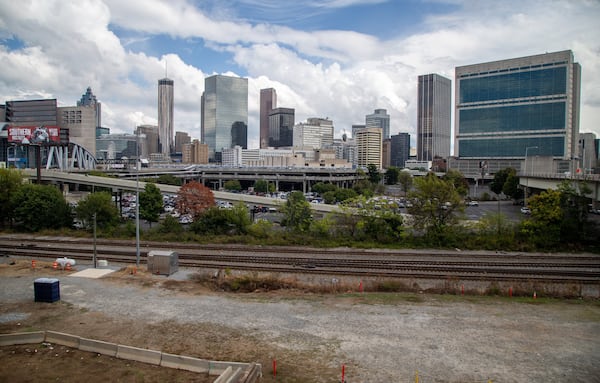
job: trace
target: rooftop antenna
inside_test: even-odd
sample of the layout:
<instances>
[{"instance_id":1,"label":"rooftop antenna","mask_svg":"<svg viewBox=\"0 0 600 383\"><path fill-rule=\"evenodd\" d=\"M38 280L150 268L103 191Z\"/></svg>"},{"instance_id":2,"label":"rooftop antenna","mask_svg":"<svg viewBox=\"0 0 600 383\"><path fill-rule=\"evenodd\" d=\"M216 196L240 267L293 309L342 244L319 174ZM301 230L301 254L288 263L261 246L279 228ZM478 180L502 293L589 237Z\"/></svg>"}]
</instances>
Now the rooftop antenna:
<instances>
[{"instance_id":1,"label":"rooftop antenna","mask_svg":"<svg viewBox=\"0 0 600 383\"><path fill-rule=\"evenodd\" d=\"M165 62L165 78L169 77L167 76L168 70L168 63L166 59Z\"/></svg>"}]
</instances>

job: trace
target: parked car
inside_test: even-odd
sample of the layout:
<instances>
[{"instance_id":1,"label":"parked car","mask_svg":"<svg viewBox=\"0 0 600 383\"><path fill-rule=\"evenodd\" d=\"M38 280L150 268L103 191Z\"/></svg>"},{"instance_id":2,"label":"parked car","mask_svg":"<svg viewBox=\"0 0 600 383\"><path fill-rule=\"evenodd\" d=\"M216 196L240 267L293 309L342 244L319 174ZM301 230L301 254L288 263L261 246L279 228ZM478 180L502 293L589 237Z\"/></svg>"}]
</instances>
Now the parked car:
<instances>
[{"instance_id":1,"label":"parked car","mask_svg":"<svg viewBox=\"0 0 600 383\"><path fill-rule=\"evenodd\" d=\"M531 213L531 212L530 208L524 206L520 209L521 213L528 215L532 214Z\"/></svg>"}]
</instances>

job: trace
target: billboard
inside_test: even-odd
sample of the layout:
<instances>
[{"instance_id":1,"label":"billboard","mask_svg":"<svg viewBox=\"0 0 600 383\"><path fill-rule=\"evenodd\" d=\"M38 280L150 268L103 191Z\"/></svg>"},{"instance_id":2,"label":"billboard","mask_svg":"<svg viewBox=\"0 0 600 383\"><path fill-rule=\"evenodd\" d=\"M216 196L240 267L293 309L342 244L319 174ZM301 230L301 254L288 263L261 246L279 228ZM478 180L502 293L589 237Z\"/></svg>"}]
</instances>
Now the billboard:
<instances>
[{"instance_id":1,"label":"billboard","mask_svg":"<svg viewBox=\"0 0 600 383\"><path fill-rule=\"evenodd\" d=\"M58 126L18 126L20 127L8 126L8 142L22 144L29 144L38 145L53 142L60 142L59 130L60 130Z\"/></svg>"}]
</instances>

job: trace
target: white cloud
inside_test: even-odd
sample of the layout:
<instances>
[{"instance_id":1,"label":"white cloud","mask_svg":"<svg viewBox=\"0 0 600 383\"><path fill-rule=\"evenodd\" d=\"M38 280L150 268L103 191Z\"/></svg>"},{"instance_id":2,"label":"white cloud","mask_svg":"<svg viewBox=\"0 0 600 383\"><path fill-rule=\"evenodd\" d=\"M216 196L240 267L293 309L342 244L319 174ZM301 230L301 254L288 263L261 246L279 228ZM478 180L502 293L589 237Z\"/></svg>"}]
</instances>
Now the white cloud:
<instances>
[{"instance_id":1,"label":"white cloud","mask_svg":"<svg viewBox=\"0 0 600 383\"><path fill-rule=\"evenodd\" d=\"M4 42L0 46L0 101L36 97L57 97L62 105L74 105L89 85L103 104L103 124L119 132L131 132L137 123L156 123L157 80L163 77L168 62L168 76L175 81L175 129L188 132L199 139L200 103L207 68L183 61L184 54L171 53L161 57L146 53L129 51L131 40L120 40L111 30L112 26L139 33L134 37L150 45L152 35L165 35L198 41L230 54L232 60L249 76L249 141L251 148L258 145L258 105L259 89L267 87L276 87L280 106L295 108L298 122L312 116L334 119L337 135L352 124L364 122L364 116L377 108L385 108L391 116L392 132L407 131L414 135L417 75L435 72L453 79L455 66L569 49L574 50L575 58L583 66L581 131L595 131L600 138L600 46L597 38L600 34L600 5L596 2L554 1L550 7L543 1L465 2L457 12L431 16L410 35L385 40L357 32L324 30L309 32L276 25L256 24L238 19L235 14L215 8L208 13L183 0L165 2L156 0L56 1L33 0L28 2L0 1L0 37L13 36L24 43L24 48L9 50ZM356 1L333 0L319 3L328 6L350 6Z\"/></svg>"}]
</instances>

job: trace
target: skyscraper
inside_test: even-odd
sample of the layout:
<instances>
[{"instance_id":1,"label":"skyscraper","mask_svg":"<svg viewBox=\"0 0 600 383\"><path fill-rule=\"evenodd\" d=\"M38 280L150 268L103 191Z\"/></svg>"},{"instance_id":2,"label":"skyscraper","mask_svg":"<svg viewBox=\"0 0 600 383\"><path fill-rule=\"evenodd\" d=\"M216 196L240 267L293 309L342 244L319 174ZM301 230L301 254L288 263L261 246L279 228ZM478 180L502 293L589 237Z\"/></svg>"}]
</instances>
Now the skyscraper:
<instances>
[{"instance_id":1,"label":"skyscraper","mask_svg":"<svg viewBox=\"0 0 600 383\"><path fill-rule=\"evenodd\" d=\"M209 160L220 162L221 158L221 152L223 148L231 148L236 145L247 147L248 101L248 79L221 75L213 75L205 79L205 90L202 97L202 119L201 124L202 142L209 146Z\"/></svg>"},{"instance_id":2,"label":"skyscraper","mask_svg":"<svg viewBox=\"0 0 600 383\"><path fill-rule=\"evenodd\" d=\"M564 51L458 67L455 71L456 81L455 98L456 102L455 121L455 153L461 158L494 159L524 159L528 148L534 148L530 152L542 156L551 156L556 159L569 160L577 154L579 123L581 68L574 60L572 51Z\"/></svg>"},{"instance_id":3,"label":"skyscraper","mask_svg":"<svg viewBox=\"0 0 600 383\"><path fill-rule=\"evenodd\" d=\"M406 160L408 160L410 156L410 135L407 133L399 133L399 134L391 136L391 158L390 165L396 167L400 168L404 168Z\"/></svg>"},{"instance_id":4,"label":"skyscraper","mask_svg":"<svg viewBox=\"0 0 600 383\"><path fill-rule=\"evenodd\" d=\"M174 84L173 80L166 78L158 80L158 123L159 145L159 152L163 154L163 156L168 157L174 150L174 134L173 115L174 97L173 90Z\"/></svg>"},{"instance_id":5,"label":"skyscraper","mask_svg":"<svg viewBox=\"0 0 600 383\"><path fill-rule=\"evenodd\" d=\"M93 107L95 112L95 127L101 127L101 103L97 101L96 97L93 93L91 87L88 87L85 94L82 95L81 99L77 103L78 107L82 106Z\"/></svg>"},{"instance_id":6,"label":"skyscraper","mask_svg":"<svg viewBox=\"0 0 600 383\"><path fill-rule=\"evenodd\" d=\"M277 108L277 96L275 88L268 88L266 89L261 89L260 94L260 129L259 134L260 144L260 148L266 148L270 145L269 142L269 128L270 114L273 109Z\"/></svg>"},{"instance_id":7,"label":"skyscraper","mask_svg":"<svg viewBox=\"0 0 600 383\"><path fill-rule=\"evenodd\" d=\"M300 123L295 125L293 131L293 147L301 149L320 149L332 144L333 144L334 130L333 121L328 119L314 118L309 118L306 123Z\"/></svg>"},{"instance_id":8,"label":"skyscraper","mask_svg":"<svg viewBox=\"0 0 600 383\"><path fill-rule=\"evenodd\" d=\"M269 122L268 145L270 147L291 147L293 144L293 130L295 122L295 110L292 108L274 108L269 115Z\"/></svg>"},{"instance_id":9,"label":"skyscraper","mask_svg":"<svg viewBox=\"0 0 600 383\"><path fill-rule=\"evenodd\" d=\"M375 109L373 114L366 115L365 120L365 128L381 128L383 133L382 139L386 139L390 138L390 117L387 113L387 109Z\"/></svg>"},{"instance_id":10,"label":"skyscraper","mask_svg":"<svg viewBox=\"0 0 600 383\"><path fill-rule=\"evenodd\" d=\"M436 157L446 158L450 155L451 139L451 80L436 74L428 74L418 76L417 135L417 161L431 161Z\"/></svg>"},{"instance_id":11,"label":"skyscraper","mask_svg":"<svg viewBox=\"0 0 600 383\"><path fill-rule=\"evenodd\" d=\"M357 160L357 166L360 167L365 168L372 164L376 166L378 170L382 168L382 141L383 132L381 128L366 128L358 131L357 132L356 142L358 155Z\"/></svg>"}]
</instances>

